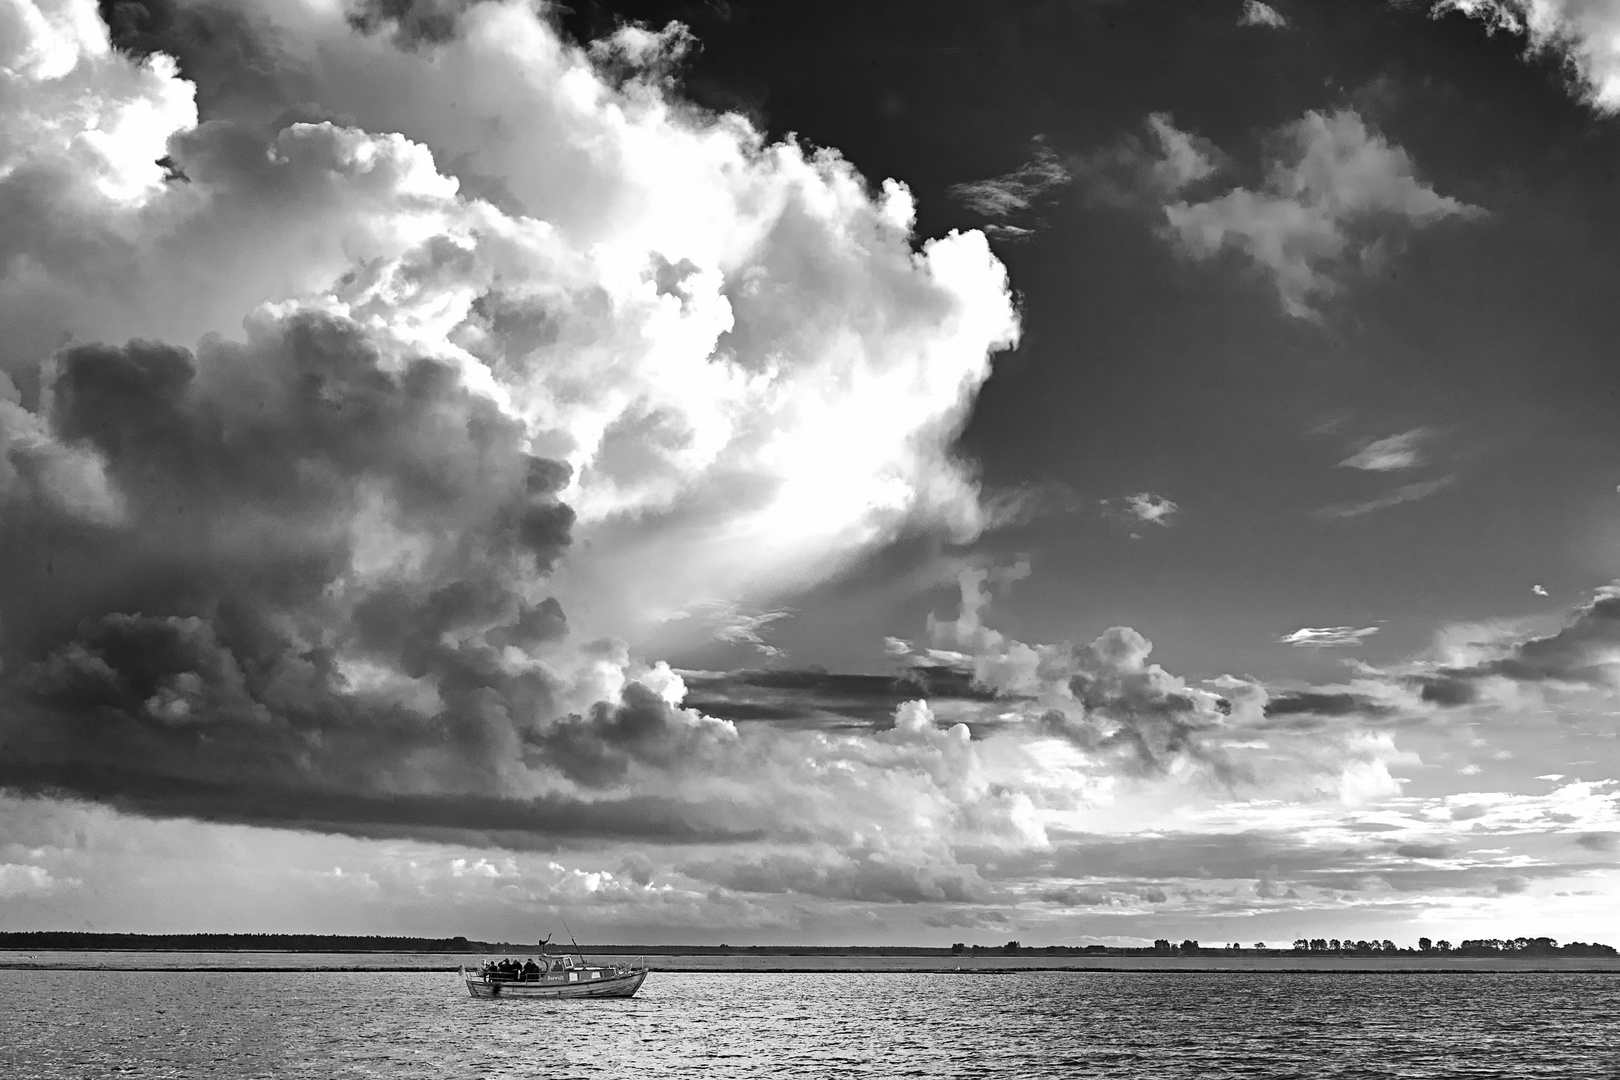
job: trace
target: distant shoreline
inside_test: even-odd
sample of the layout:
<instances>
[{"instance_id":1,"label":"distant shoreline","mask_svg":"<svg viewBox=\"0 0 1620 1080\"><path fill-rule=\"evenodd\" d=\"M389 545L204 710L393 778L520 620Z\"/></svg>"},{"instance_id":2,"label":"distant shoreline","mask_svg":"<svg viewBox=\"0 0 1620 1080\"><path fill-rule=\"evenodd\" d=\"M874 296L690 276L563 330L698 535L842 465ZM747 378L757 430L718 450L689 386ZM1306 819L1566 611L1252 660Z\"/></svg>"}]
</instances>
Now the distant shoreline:
<instances>
[{"instance_id":1,"label":"distant shoreline","mask_svg":"<svg viewBox=\"0 0 1620 1080\"><path fill-rule=\"evenodd\" d=\"M756 945L580 944L552 940L548 949L606 956L736 958L740 970L756 970L749 961L773 956L809 960L868 958L887 971L886 960L929 958L954 970L957 965L1015 962L1038 969L1073 967L1076 961L1125 960L1129 969L1144 961L1165 964L1201 963L1223 969L1232 962L1278 961L1324 965L1324 970L1340 970L1347 963L1367 964L1380 971L1402 963L1426 969L1435 963L1503 962L1515 970L1524 962L1549 963L1562 970L1568 962L1592 962L1603 969L1620 960L1608 946L1575 944L1551 951L1494 952L1469 950L1431 951L1404 949L1394 951L1316 950L1206 947L1187 952L1146 947L1008 945L983 947ZM0 932L0 953L139 953L169 955L192 953L220 954L482 956L533 954L540 943L488 942L465 938L413 938L404 936L198 933L194 934L134 934L87 931Z\"/></svg>"},{"instance_id":2,"label":"distant shoreline","mask_svg":"<svg viewBox=\"0 0 1620 1080\"><path fill-rule=\"evenodd\" d=\"M1330 957L1289 955L1127 956L976 956L886 955L831 951L812 956L788 952L725 955L672 951L629 951L628 956L643 956L654 973L783 975L892 974L1002 975L1035 973L1198 974L1445 974L1574 973L1620 975L1620 959L1581 957L1466 957L1423 955ZM489 955L479 951L450 956L412 951L385 952L254 950L170 950L0 950L0 972L58 971L200 973L455 973L461 965L475 966ZM584 947L585 955L625 957L626 951L606 953ZM292 958L309 957L303 964Z\"/></svg>"}]
</instances>

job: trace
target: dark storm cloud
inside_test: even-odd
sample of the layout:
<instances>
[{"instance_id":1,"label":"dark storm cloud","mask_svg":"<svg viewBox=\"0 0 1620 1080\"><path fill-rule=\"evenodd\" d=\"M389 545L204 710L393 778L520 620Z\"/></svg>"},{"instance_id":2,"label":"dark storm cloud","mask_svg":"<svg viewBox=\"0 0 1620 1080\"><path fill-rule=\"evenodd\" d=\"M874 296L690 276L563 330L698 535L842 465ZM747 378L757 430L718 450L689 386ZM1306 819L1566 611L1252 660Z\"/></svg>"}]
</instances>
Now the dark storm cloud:
<instances>
[{"instance_id":1,"label":"dark storm cloud","mask_svg":"<svg viewBox=\"0 0 1620 1080\"><path fill-rule=\"evenodd\" d=\"M493 830L541 821L520 801L501 811L497 797L518 794L501 777L516 762L543 764L545 740L534 735L558 713L554 680L534 665L512 665L502 649L535 650L566 631L560 606L528 594L568 544L573 513L555 497L568 468L525 452L523 426L464 385L457 371L437 360L386 361L352 323L310 314L254 327L247 345L206 341L198 354L156 342L68 347L52 359L38 417L12 410L0 422L42 424L50 434L14 447L0 535L0 727L11 784L49 783L68 793L233 820L297 818L353 830L375 823Z\"/></svg>"},{"instance_id":2,"label":"dark storm cloud","mask_svg":"<svg viewBox=\"0 0 1620 1080\"><path fill-rule=\"evenodd\" d=\"M1620 685L1620 587L1609 586L1602 589L1557 633L1513 643L1500 656L1471 665L1440 668L1409 680L1419 689L1422 700L1443 706L1469 705L1480 697L1480 682L1497 677L1522 683L1547 684L1605 689Z\"/></svg>"},{"instance_id":3,"label":"dark storm cloud","mask_svg":"<svg viewBox=\"0 0 1620 1080\"><path fill-rule=\"evenodd\" d=\"M98 7L114 48L137 58L159 53L175 58L184 77L196 84L198 105L203 119L226 112L274 113L291 101L304 100L301 94L288 92L299 80L277 48L273 37L257 25L251 6L187 2L183 0L99 0Z\"/></svg>"},{"instance_id":4,"label":"dark storm cloud","mask_svg":"<svg viewBox=\"0 0 1620 1080\"><path fill-rule=\"evenodd\" d=\"M221 780L176 778L112 764L39 765L0 760L0 787L23 796L89 798L130 814L298 829L366 838L417 838L439 842L496 846L516 850L543 850L608 840L638 840L651 843L727 843L757 840L763 833L736 821L732 808L652 796L633 796L589 801L554 795L520 798L474 794L399 794L269 786Z\"/></svg>"},{"instance_id":5,"label":"dark storm cloud","mask_svg":"<svg viewBox=\"0 0 1620 1080\"><path fill-rule=\"evenodd\" d=\"M1069 886L1064 888L1046 890L1038 894L1037 899L1063 907L1104 906L1113 902L1108 894L1096 888Z\"/></svg>"},{"instance_id":6,"label":"dark storm cloud","mask_svg":"<svg viewBox=\"0 0 1620 1080\"><path fill-rule=\"evenodd\" d=\"M346 6L348 23L361 33L374 33L390 28L397 44L407 48L441 43L454 39L458 32L460 16L480 0L347 0Z\"/></svg>"},{"instance_id":7,"label":"dark storm cloud","mask_svg":"<svg viewBox=\"0 0 1620 1080\"><path fill-rule=\"evenodd\" d=\"M1451 857L1455 851L1447 844L1401 844L1393 849L1396 855L1413 859L1441 859Z\"/></svg>"},{"instance_id":8,"label":"dark storm cloud","mask_svg":"<svg viewBox=\"0 0 1620 1080\"><path fill-rule=\"evenodd\" d=\"M635 761L662 769L675 769L686 763L708 760L735 741L734 731L726 724L673 706L646 686L633 682L627 685L619 703L598 702L584 715L571 715L527 735L527 743L544 751L544 760L582 784L605 785L622 779Z\"/></svg>"},{"instance_id":9,"label":"dark storm cloud","mask_svg":"<svg viewBox=\"0 0 1620 1080\"><path fill-rule=\"evenodd\" d=\"M768 894L794 893L831 899L842 899L873 903L921 903L934 902L983 903L993 895L975 867L923 852L892 853L857 850L840 852L828 850L776 852L754 859L697 861L677 868L683 874L740 892Z\"/></svg>"},{"instance_id":10,"label":"dark storm cloud","mask_svg":"<svg viewBox=\"0 0 1620 1080\"><path fill-rule=\"evenodd\" d=\"M682 674L689 691L685 705L717 717L740 722L773 721L787 726L810 727L887 725L899 704L915 699L989 701L996 697L991 690L974 683L971 673L943 665L913 667L898 675L851 674L812 669L742 670L724 673L688 672Z\"/></svg>"},{"instance_id":11,"label":"dark storm cloud","mask_svg":"<svg viewBox=\"0 0 1620 1080\"><path fill-rule=\"evenodd\" d=\"M1311 716L1329 717L1358 716L1382 716L1391 713L1390 707L1363 695L1346 692L1292 691L1275 694L1269 698L1264 709L1266 717Z\"/></svg>"}]
</instances>

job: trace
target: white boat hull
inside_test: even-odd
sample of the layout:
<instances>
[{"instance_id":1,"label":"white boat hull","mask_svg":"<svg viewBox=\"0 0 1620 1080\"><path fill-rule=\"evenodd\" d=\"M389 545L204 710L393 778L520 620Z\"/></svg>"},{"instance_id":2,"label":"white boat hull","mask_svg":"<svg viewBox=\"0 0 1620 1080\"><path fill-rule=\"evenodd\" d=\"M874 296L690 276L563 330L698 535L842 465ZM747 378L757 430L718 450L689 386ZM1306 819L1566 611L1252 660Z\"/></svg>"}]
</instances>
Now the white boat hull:
<instances>
[{"instance_id":1,"label":"white boat hull","mask_svg":"<svg viewBox=\"0 0 1620 1080\"><path fill-rule=\"evenodd\" d=\"M591 998L630 998L639 990L649 971L643 968L618 974L589 979L586 972L574 971L549 974L536 981L488 980L476 974L463 973L469 992L474 998L495 999L568 999Z\"/></svg>"}]
</instances>

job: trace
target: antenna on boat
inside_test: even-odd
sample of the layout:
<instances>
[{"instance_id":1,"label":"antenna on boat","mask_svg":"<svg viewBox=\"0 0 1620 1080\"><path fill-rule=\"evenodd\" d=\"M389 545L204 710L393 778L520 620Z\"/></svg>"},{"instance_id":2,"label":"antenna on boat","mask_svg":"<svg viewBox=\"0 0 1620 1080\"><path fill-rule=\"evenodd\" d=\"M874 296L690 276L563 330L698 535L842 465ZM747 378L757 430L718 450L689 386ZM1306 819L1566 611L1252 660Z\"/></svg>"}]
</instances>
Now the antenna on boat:
<instances>
[{"instance_id":1,"label":"antenna on boat","mask_svg":"<svg viewBox=\"0 0 1620 1080\"><path fill-rule=\"evenodd\" d=\"M575 950L575 955L579 957L583 963L583 957L579 950L577 943L566 921L566 918L562 916L560 909L558 912L560 918L564 925L565 931L569 933L571 942Z\"/></svg>"}]
</instances>

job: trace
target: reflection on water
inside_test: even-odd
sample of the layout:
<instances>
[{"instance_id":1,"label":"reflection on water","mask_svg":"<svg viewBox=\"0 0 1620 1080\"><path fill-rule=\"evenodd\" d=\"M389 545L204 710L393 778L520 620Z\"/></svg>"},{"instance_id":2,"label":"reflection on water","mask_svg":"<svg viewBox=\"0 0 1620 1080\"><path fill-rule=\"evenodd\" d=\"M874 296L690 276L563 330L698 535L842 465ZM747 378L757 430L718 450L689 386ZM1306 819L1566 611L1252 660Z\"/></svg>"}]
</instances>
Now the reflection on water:
<instances>
[{"instance_id":1,"label":"reflection on water","mask_svg":"<svg viewBox=\"0 0 1620 1080\"><path fill-rule=\"evenodd\" d=\"M1620 978L1603 974L1370 975L1037 973L1008 975L806 974L654 974L636 1000L593 1002L475 1002L453 975L426 973L0 971L0 1075L17 1078L98 1076L247 1078L573 1076L588 1072L646 1077L901 1076L1274 1077L1618 1077L1620 1069Z\"/></svg>"}]
</instances>

